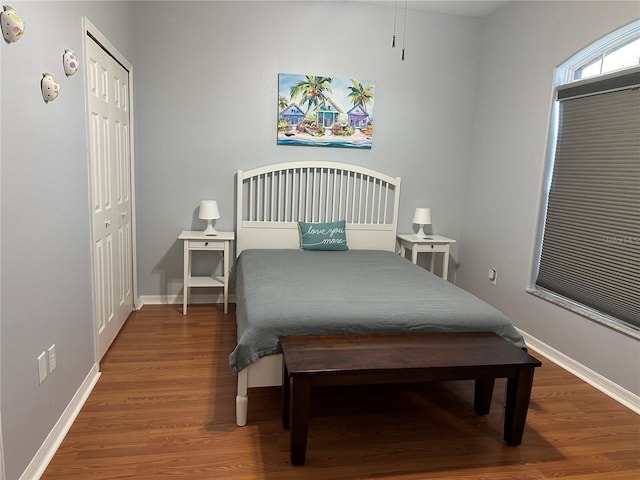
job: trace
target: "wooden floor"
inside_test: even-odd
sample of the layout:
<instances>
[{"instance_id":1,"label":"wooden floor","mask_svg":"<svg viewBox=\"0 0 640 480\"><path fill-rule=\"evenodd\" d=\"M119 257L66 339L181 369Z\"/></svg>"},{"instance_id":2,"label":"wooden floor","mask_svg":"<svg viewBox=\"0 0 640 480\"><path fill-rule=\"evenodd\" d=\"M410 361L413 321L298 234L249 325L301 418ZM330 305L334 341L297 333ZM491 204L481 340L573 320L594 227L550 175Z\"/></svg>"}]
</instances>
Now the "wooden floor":
<instances>
[{"instance_id":1,"label":"wooden floor","mask_svg":"<svg viewBox=\"0 0 640 480\"><path fill-rule=\"evenodd\" d=\"M497 381L490 415L479 417L472 410L473 382L456 382L407 387L362 387L319 391L314 394L306 466L293 467L289 464L288 433L282 429L280 388L250 390L248 426L235 426L235 376L228 367L228 355L234 346L235 324L233 309L225 316L220 306L192 306L184 317L179 306L147 306L132 315L101 364L102 376L43 477L47 480L146 479L206 480L211 479L319 480L386 479L468 479L481 480L562 478L571 480L640 478L640 417L536 353L544 365L536 370L531 405L521 447L507 447L502 441L504 383Z\"/></svg>"}]
</instances>

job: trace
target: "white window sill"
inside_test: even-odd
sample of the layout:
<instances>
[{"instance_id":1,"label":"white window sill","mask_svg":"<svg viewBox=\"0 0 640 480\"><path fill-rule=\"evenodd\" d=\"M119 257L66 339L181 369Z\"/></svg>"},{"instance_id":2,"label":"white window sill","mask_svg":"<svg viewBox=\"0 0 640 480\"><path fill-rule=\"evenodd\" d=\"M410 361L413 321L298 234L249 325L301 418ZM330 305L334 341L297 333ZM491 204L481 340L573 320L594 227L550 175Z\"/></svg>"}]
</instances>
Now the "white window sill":
<instances>
[{"instance_id":1,"label":"white window sill","mask_svg":"<svg viewBox=\"0 0 640 480\"><path fill-rule=\"evenodd\" d=\"M580 304L546 290L535 287L528 287L527 292L537 297L559 306L579 315L601 324L640 341L640 328L634 326Z\"/></svg>"}]
</instances>

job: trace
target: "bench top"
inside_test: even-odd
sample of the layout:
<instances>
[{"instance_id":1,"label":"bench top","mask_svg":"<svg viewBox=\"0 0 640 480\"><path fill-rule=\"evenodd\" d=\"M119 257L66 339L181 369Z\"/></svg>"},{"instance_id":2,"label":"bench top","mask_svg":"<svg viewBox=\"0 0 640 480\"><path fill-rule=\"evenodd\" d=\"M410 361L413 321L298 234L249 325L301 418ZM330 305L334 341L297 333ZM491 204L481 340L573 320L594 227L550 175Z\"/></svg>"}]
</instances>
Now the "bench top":
<instances>
[{"instance_id":1,"label":"bench top","mask_svg":"<svg viewBox=\"0 0 640 480\"><path fill-rule=\"evenodd\" d=\"M462 368L537 367L542 364L538 360L493 332L434 332L426 333L360 334L330 335L302 335L284 336L280 338L285 361L289 375L344 373L351 372L425 370Z\"/></svg>"}]
</instances>

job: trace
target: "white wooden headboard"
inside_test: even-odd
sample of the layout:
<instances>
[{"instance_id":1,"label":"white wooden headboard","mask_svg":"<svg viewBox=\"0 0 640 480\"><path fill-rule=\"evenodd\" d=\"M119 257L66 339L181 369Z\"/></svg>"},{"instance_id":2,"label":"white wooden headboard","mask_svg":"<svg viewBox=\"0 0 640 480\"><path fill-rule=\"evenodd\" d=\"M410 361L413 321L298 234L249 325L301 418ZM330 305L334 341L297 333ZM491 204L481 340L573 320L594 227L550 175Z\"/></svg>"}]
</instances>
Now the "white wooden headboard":
<instances>
[{"instance_id":1,"label":"white wooden headboard","mask_svg":"<svg viewBox=\"0 0 640 480\"><path fill-rule=\"evenodd\" d=\"M305 161L277 164L246 171L238 170L237 175L237 190L236 255L249 248L299 248L300 244L297 221L322 222L346 220L348 245L352 249L374 249L394 251L396 246L397 223L401 178L389 176L367 168L335 162Z\"/></svg>"}]
</instances>

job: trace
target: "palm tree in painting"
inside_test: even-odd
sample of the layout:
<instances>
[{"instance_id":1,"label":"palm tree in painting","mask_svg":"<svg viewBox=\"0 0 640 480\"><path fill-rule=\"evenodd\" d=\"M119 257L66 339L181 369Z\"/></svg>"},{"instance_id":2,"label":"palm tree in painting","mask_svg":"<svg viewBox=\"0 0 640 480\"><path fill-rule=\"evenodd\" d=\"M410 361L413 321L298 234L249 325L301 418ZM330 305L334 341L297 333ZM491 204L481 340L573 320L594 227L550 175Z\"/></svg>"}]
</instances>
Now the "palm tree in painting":
<instances>
[{"instance_id":1,"label":"palm tree in painting","mask_svg":"<svg viewBox=\"0 0 640 480\"><path fill-rule=\"evenodd\" d=\"M374 97L374 93L373 91L374 85L371 84L364 86L359 82L357 80L351 79L352 84L349 88L350 92L348 95L351 99L353 106L360 105L368 114L366 106L371 103Z\"/></svg>"},{"instance_id":2,"label":"palm tree in painting","mask_svg":"<svg viewBox=\"0 0 640 480\"><path fill-rule=\"evenodd\" d=\"M304 80L299 81L296 85L292 86L290 92L290 96L292 100L299 96L301 97L300 103L306 106L305 117L312 106L317 110L321 104L327 100L327 93L333 93L330 84L332 81L332 77L314 76L307 75Z\"/></svg>"},{"instance_id":3,"label":"palm tree in painting","mask_svg":"<svg viewBox=\"0 0 640 480\"><path fill-rule=\"evenodd\" d=\"M283 96L279 96L278 102L279 108L281 111L285 109L289 104L289 100L287 98Z\"/></svg>"}]
</instances>

